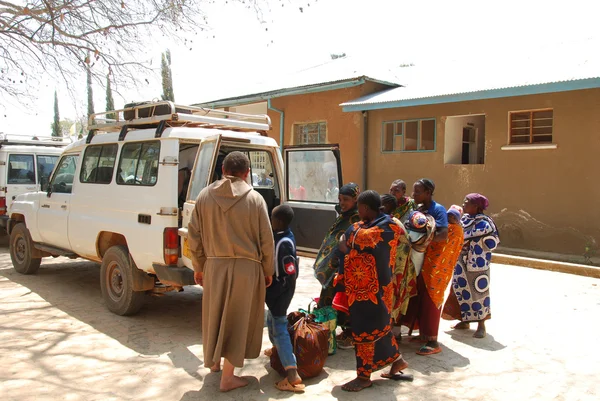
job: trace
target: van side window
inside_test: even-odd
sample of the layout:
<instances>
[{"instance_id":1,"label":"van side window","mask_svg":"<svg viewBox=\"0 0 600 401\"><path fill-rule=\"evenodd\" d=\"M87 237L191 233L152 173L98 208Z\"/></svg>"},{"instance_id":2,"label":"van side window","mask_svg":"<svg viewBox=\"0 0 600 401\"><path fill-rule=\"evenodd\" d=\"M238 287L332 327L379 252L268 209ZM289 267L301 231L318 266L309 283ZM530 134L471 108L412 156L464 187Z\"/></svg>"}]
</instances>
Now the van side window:
<instances>
[{"instance_id":1,"label":"van side window","mask_svg":"<svg viewBox=\"0 0 600 401\"><path fill-rule=\"evenodd\" d=\"M118 148L118 144L108 144L110 145L90 146L86 149L83 160L80 176L80 182L85 183L91 183L108 184L112 181L112 177Z\"/></svg>"},{"instance_id":2,"label":"van side window","mask_svg":"<svg viewBox=\"0 0 600 401\"><path fill-rule=\"evenodd\" d=\"M72 191L72 187L74 179L74 175L76 170L77 156L75 155L68 155L61 158L56 168L56 173L52 177L51 188L53 193L63 193L70 194Z\"/></svg>"},{"instance_id":3,"label":"van side window","mask_svg":"<svg viewBox=\"0 0 600 401\"><path fill-rule=\"evenodd\" d=\"M128 143L123 146L117 172L117 184L122 185L135 185L152 186L156 184L158 175L158 168L160 149L160 141L152 141L148 142Z\"/></svg>"},{"instance_id":4,"label":"van side window","mask_svg":"<svg viewBox=\"0 0 600 401\"><path fill-rule=\"evenodd\" d=\"M37 155L37 171L40 184L43 180L47 184L50 176L58 160L58 156L44 155Z\"/></svg>"},{"instance_id":5,"label":"van side window","mask_svg":"<svg viewBox=\"0 0 600 401\"><path fill-rule=\"evenodd\" d=\"M36 180L34 166L34 159L33 155L13 154L9 155L8 168L8 184L35 184Z\"/></svg>"}]
</instances>

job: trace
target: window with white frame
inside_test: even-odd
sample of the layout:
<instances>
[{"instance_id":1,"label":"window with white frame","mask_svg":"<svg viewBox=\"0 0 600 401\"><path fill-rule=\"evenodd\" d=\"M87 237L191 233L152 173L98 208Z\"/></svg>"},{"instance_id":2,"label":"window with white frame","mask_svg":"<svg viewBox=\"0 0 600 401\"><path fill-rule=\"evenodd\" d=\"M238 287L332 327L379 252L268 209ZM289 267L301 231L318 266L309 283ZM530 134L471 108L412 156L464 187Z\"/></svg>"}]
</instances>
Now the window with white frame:
<instances>
[{"instance_id":1,"label":"window with white frame","mask_svg":"<svg viewBox=\"0 0 600 401\"><path fill-rule=\"evenodd\" d=\"M436 119L419 119L417 120L410 120L388 121L383 123L382 138L382 152L408 152L431 151L435 151Z\"/></svg>"},{"instance_id":2,"label":"window with white frame","mask_svg":"<svg viewBox=\"0 0 600 401\"><path fill-rule=\"evenodd\" d=\"M313 144L322 144L327 143L327 139L326 132L327 126L326 122L315 122L317 123L294 124L294 144L298 145Z\"/></svg>"},{"instance_id":3,"label":"window with white frame","mask_svg":"<svg viewBox=\"0 0 600 401\"><path fill-rule=\"evenodd\" d=\"M539 144L551 144L553 137L553 109L545 109L543 110L519 111L510 113L509 142L512 145Z\"/></svg>"}]
</instances>

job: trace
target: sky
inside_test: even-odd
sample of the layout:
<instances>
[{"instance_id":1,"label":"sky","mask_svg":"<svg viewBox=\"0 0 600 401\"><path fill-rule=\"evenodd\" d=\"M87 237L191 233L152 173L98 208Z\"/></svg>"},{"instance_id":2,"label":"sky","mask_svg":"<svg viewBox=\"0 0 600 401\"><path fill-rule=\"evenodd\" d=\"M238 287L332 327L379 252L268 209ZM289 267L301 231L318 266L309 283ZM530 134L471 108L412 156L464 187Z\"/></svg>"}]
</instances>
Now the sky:
<instances>
[{"instance_id":1,"label":"sky","mask_svg":"<svg viewBox=\"0 0 600 401\"><path fill-rule=\"evenodd\" d=\"M474 63L513 60L518 63L527 58L543 59L554 55L557 44L567 46L586 40L600 40L600 24L596 23L600 5L597 0L542 1L534 0L473 1L469 0L411 0L263 0L263 19L240 4L222 0L205 6L209 29L193 36L192 46L160 37L150 38L142 50L144 56L155 55L152 63L155 73L147 75L148 83L143 82L134 88L118 88L121 95L115 95L116 108L128 102L159 98L162 91L160 80L160 54L167 48L171 49L174 93L177 103L189 104L243 94L258 87L256 83L283 82L286 76L303 69L329 61L331 53L344 53L363 66L398 66L405 63L436 65L452 62ZM27 109L13 101L0 103L0 133L50 135L50 125L53 119L53 103L54 89L58 92L61 118L73 118L86 112L85 78L82 74L81 92L72 99L60 82L48 80L37 89L38 96L33 107ZM94 88L94 101L97 112L105 108L105 89L97 84ZM502 74L502 70L489 69L488 74Z\"/></svg>"}]
</instances>

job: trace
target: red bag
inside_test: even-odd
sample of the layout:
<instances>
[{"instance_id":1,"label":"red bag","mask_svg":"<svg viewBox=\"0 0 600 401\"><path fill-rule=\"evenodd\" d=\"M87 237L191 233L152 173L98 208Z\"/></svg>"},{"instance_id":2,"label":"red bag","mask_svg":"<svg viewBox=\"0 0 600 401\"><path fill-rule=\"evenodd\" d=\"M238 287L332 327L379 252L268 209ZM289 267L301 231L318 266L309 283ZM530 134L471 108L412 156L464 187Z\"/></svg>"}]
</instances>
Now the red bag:
<instances>
[{"instance_id":1,"label":"red bag","mask_svg":"<svg viewBox=\"0 0 600 401\"><path fill-rule=\"evenodd\" d=\"M314 315L297 312L293 312L288 315L288 331L290 335L295 356L296 356L299 376L303 379L311 378L320 374L323 368L328 355L329 346L328 341L330 330L319 324L314 321ZM281 363L276 348L274 348L270 360L271 367L283 376L287 375Z\"/></svg>"},{"instance_id":2,"label":"red bag","mask_svg":"<svg viewBox=\"0 0 600 401\"><path fill-rule=\"evenodd\" d=\"M334 297L333 300L332 304L333 308L339 311L349 315L349 309L347 295L343 292L337 292Z\"/></svg>"}]
</instances>

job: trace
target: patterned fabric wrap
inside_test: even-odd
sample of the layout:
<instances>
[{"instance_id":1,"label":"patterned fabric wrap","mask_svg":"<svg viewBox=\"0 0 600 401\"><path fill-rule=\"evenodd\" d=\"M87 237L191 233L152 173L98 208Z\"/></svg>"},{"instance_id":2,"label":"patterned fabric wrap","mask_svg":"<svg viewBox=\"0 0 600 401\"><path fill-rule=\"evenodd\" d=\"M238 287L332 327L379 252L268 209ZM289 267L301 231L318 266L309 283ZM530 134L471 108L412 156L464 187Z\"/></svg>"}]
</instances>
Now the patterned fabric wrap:
<instances>
[{"instance_id":1,"label":"patterned fabric wrap","mask_svg":"<svg viewBox=\"0 0 600 401\"><path fill-rule=\"evenodd\" d=\"M492 251L496 249L500 242L498 231L495 224L491 218L483 214L473 215L464 215L461 221L464 228L464 244L458 261L455 267L452 282L452 288L460 306L460 320L467 322L484 320L491 317L489 288L490 284L490 263L492 256Z\"/></svg>"},{"instance_id":2,"label":"patterned fabric wrap","mask_svg":"<svg viewBox=\"0 0 600 401\"><path fill-rule=\"evenodd\" d=\"M337 250L340 238L349 227L360 220L356 209L353 210L340 214L329 230L323 241L319 252L315 260L314 269L316 278L321 284L323 289L330 288L332 284L333 275L338 271L339 261ZM330 299L326 304L332 304ZM329 295L332 298L334 294L333 292Z\"/></svg>"},{"instance_id":3,"label":"patterned fabric wrap","mask_svg":"<svg viewBox=\"0 0 600 401\"><path fill-rule=\"evenodd\" d=\"M312 378L319 375L323 368L328 356L328 338L330 334L329 329L314 321L314 315L306 314L298 312L293 312L288 315L288 328L297 362L298 373L302 379ZM284 377L286 372L281 363L275 348L270 358L271 367Z\"/></svg>"},{"instance_id":4,"label":"patterned fabric wrap","mask_svg":"<svg viewBox=\"0 0 600 401\"><path fill-rule=\"evenodd\" d=\"M368 343L357 343L355 346L355 353L357 364L357 376L369 379L373 371L378 370L394 362L400 355L398 343L390 330L385 336L374 342Z\"/></svg>"},{"instance_id":5,"label":"patterned fabric wrap","mask_svg":"<svg viewBox=\"0 0 600 401\"><path fill-rule=\"evenodd\" d=\"M395 286L394 291L394 297L392 313L392 318L394 322L398 322L399 317L406 314L410 299L417 295L417 277L415 267L410 257L411 249L410 242L406 234L406 230L400 221L396 220L402 229L396 253L395 267L393 273L393 281Z\"/></svg>"},{"instance_id":6,"label":"patterned fabric wrap","mask_svg":"<svg viewBox=\"0 0 600 401\"><path fill-rule=\"evenodd\" d=\"M391 333L392 323L391 315L394 301L394 283L391 278L396 265L396 254L402 232L402 228L389 216L381 214L371 222L357 222L347 230L346 235L349 253L345 256L344 265L340 267L339 279L343 284L347 296L351 322L351 330L356 347L357 373L363 376L370 372L381 368L394 361L398 355L398 346Z\"/></svg>"},{"instance_id":7,"label":"patterned fabric wrap","mask_svg":"<svg viewBox=\"0 0 600 401\"><path fill-rule=\"evenodd\" d=\"M407 219L410 212L416 209L416 206L413 199L406 197L406 202L396 208L392 214L395 218L399 219L403 224L405 224Z\"/></svg>"},{"instance_id":8,"label":"patterned fabric wrap","mask_svg":"<svg viewBox=\"0 0 600 401\"><path fill-rule=\"evenodd\" d=\"M463 243L463 229L461 225L457 224L449 224L448 231L448 237L445 241L437 242L431 242L428 247L425 254L425 258L421 272L425 284L430 298L434 304L439 309L443 305L445 293L451 280L454 269L460 254Z\"/></svg>"}]
</instances>

